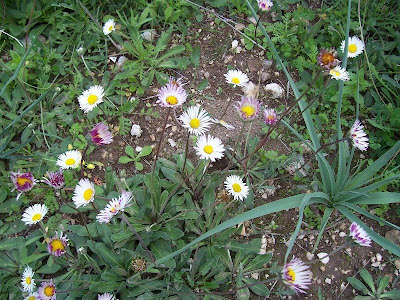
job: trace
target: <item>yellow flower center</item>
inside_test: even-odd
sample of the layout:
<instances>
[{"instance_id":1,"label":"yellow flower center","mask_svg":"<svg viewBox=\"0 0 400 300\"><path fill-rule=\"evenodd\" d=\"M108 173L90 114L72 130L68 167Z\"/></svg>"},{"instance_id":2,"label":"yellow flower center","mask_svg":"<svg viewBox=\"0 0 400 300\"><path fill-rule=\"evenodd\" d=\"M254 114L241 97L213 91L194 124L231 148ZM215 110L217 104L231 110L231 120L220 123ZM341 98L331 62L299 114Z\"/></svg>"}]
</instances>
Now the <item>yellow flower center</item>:
<instances>
[{"instance_id":1,"label":"yellow flower center","mask_svg":"<svg viewBox=\"0 0 400 300\"><path fill-rule=\"evenodd\" d=\"M350 44L352 45L349 45L348 49L350 53L355 53L357 50L357 46L354 44Z\"/></svg>"},{"instance_id":2,"label":"yellow flower center","mask_svg":"<svg viewBox=\"0 0 400 300\"><path fill-rule=\"evenodd\" d=\"M92 189L88 189L84 192L83 196L86 201L88 201L92 198L93 192L93 190Z\"/></svg>"},{"instance_id":3,"label":"yellow flower center","mask_svg":"<svg viewBox=\"0 0 400 300\"><path fill-rule=\"evenodd\" d=\"M295 277L295 272L292 270L294 269L288 268L287 275L289 278L289 280L292 284L295 280L296 276Z\"/></svg>"},{"instance_id":4,"label":"yellow flower center","mask_svg":"<svg viewBox=\"0 0 400 300\"><path fill-rule=\"evenodd\" d=\"M92 94L92 95L89 96L87 100L90 105L93 105L98 100L98 96Z\"/></svg>"},{"instance_id":5,"label":"yellow flower center","mask_svg":"<svg viewBox=\"0 0 400 300\"><path fill-rule=\"evenodd\" d=\"M178 101L177 97L173 96L168 96L166 99L167 102L171 105L175 105L179 102Z\"/></svg>"},{"instance_id":6,"label":"yellow flower center","mask_svg":"<svg viewBox=\"0 0 400 300\"><path fill-rule=\"evenodd\" d=\"M232 82L235 84L239 84L240 83L240 79L236 77L234 77L233 79L232 77Z\"/></svg>"},{"instance_id":7,"label":"yellow flower center","mask_svg":"<svg viewBox=\"0 0 400 300\"><path fill-rule=\"evenodd\" d=\"M47 286L44 290L44 294L47 296L53 296L55 292L55 290L53 286Z\"/></svg>"},{"instance_id":8,"label":"yellow flower center","mask_svg":"<svg viewBox=\"0 0 400 300\"><path fill-rule=\"evenodd\" d=\"M207 154L211 154L213 151L213 147L209 145L207 145L203 148L204 152L206 152Z\"/></svg>"},{"instance_id":9,"label":"yellow flower center","mask_svg":"<svg viewBox=\"0 0 400 300\"><path fill-rule=\"evenodd\" d=\"M190 121L190 126L195 129L197 129L199 127L200 123L199 119L195 118Z\"/></svg>"},{"instance_id":10,"label":"yellow flower center","mask_svg":"<svg viewBox=\"0 0 400 300\"><path fill-rule=\"evenodd\" d=\"M40 213L38 213L34 215L33 214L32 221L39 221L41 219L42 215Z\"/></svg>"},{"instance_id":11,"label":"yellow flower center","mask_svg":"<svg viewBox=\"0 0 400 300\"><path fill-rule=\"evenodd\" d=\"M113 27L113 25L109 26L109 31L112 31Z\"/></svg>"},{"instance_id":12,"label":"yellow flower center","mask_svg":"<svg viewBox=\"0 0 400 300\"><path fill-rule=\"evenodd\" d=\"M247 116L245 117L252 117L250 116L254 115L255 111L255 108L251 106L245 106L241 109L242 113L243 113Z\"/></svg>"},{"instance_id":13,"label":"yellow flower center","mask_svg":"<svg viewBox=\"0 0 400 300\"><path fill-rule=\"evenodd\" d=\"M274 119L274 116L273 115L269 115L267 118L267 119L272 120Z\"/></svg>"},{"instance_id":14,"label":"yellow flower center","mask_svg":"<svg viewBox=\"0 0 400 300\"><path fill-rule=\"evenodd\" d=\"M330 72L331 74L336 76L340 76L340 73L339 72L335 70L331 70Z\"/></svg>"},{"instance_id":15,"label":"yellow flower center","mask_svg":"<svg viewBox=\"0 0 400 300\"><path fill-rule=\"evenodd\" d=\"M64 244L58 239L55 240L51 242L52 250L54 252L56 252L58 250L65 250Z\"/></svg>"},{"instance_id":16,"label":"yellow flower center","mask_svg":"<svg viewBox=\"0 0 400 300\"><path fill-rule=\"evenodd\" d=\"M333 62L335 60L334 56L330 53L328 52L326 52L322 55L321 60L324 65L328 65L328 64Z\"/></svg>"},{"instance_id":17,"label":"yellow flower center","mask_svg":"<svg viewBox=\"0 0 400 300\"><path fill-rule=\"evenodd\" d=\"M30 285L31 283L31 277L28 276L26 279L26 284Z\"/></svg>"},{"instance_id":18,"label":"yellow flower center","mask_svg":"<svg viewBox=\"0 0 400 300\"><path fill-rule=\"evenodd\" d=\"M75 164L76 163L75 159L71 158L67 159L65 163L70 166Z\"/></svg>"},{"instance_id":19,"label":"yellow flower center","mask_svg":"<svg viewBox=\"0 0 400 300\"><path fill-rule=\"evenodd\" d=\"M241 192L241 187L238 183L234 183L232 186L233 190L237 193Z\"/></svg>"},{"instance_id":20,"label":"yellow flower center","mask_svg":"<svg viewBox=\"0 0 400 300\"><path fill-rule=\"evenodd\" d=\"M32 182L30 179L18 177L17 180L17 182L19 186L23 186L24 184L28 182L29 183L31 184Z\"/></svg>"},{"instance_id":21,"label":"yellow flower center","mask_svg":"<svg viewBox=\"0 0 400 300\"><path fill-rule=\"evenodd\" d=\"M35 296L32 296L27 299L29 300L35 300Z\"/></svg>"}]
</instances>

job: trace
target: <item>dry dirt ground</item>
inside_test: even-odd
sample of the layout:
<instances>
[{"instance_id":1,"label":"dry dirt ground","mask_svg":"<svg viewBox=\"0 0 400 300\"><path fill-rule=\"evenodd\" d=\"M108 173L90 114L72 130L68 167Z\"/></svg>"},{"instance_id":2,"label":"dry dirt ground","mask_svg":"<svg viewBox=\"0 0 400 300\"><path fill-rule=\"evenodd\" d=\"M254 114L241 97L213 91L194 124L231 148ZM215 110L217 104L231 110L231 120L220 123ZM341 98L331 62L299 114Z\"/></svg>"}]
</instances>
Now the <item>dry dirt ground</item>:
<instances>
[{"instance_id":1,"label":"dry dirt ground","mask_svg":"<svg viewBox=\"0 0 400 300\"><path fill-rule=\"evenodd\" d=\"M256 48L250 51L243 50L239 53L232 53L231 42L235 39L240 41L240 36L228 26L222 28L214 23L214 18L208 15L200 25L191 26L188 38L193 48L198 45L202 48L199 68L192 67L170 75L183 78L186 83L185 87L189 95L188 100L189 104L199 104L215 118L222 119L236 128L231 130L218 125L213 130L213 135L217 136L225 143L231 144L238 135L242 122L232 106L243 94L240 88L231 88L225 81L224 75L229 65L248 74L251 81L258 84L259 80L259 71L267 73L261 81L261 86L274 82L280 84L285 91L284 96L279 99L273 99L260 88L258 97L264 106L276 107L282 104L286 106L294 99L287 89L287 82L282 74L273 66L263 70L264 51ZM320 288L325 299L351 299L355 296L353 288L347 284L347 277L356 275L362 266L366 268L375 276L388 274L392 282L396 280L395 268L388 253L374 243L372 248L360 247L347 248L333 255L327 265L318 262L312 265L313 281L308 293L303 299L318 299L318 288ZM90 158L112 166L114 170L126 170L127 174L134 174L134 168L130 164L122 165L117 162L123 152L127 141L132 147L150 145L155 146L159 138L166 111L155 103L159 86L155 84L141 100L140 107L150 105L160 114L160 118L131 115L132 122L141 126L143 133L140 138L128 136L122 138L116 135L114 144L95 150ZM298 211L293 210L264 217L245 224L248 236L237 237L244 241L261 235L251 236L252 226L265 233L267 240L267 250L274 253L274 260L282 264L288 241L298 219ZM160 155L169 159L173 153L183 152L186 134L172 114L168 120L163 146ZM344 242L343 234L348 234L349 221L340 221L336 226L326 231L317 252L329 252ZM304 231L296 242L293 254L307 262L306 252L311 251L318 234L313 231ZM278 187L274 196L264 197L257 195L257 206L289 195L288 191L296 183L289 177L273 184ZM286 154L292 151L285 141L275 140L265 146ZM252 126L252 134L260 134L262 119L261 113ZM381 267L371 267L372 260L378 253L383 256ZM367 223L383 235L389 230L367 220ZM196 87L205 79L209 80L207 87L200 91ZM152 159L150 156L145 162L145 172L151 168ZM277 229L270 229L271 221L276 223ZM332 220L341 220L340 215L334 215ZM190 158L195 159L194 151L190 150ZM176 112L177 117L181 114L182 109L178 108ZM174 36L175 41L179 43L179 36ZM399 223L399 219L393 218L392 222ZM254 294L252 299L260 299ZM95 171L101 177L102 172Z\"/></svg>"}]
</instances>

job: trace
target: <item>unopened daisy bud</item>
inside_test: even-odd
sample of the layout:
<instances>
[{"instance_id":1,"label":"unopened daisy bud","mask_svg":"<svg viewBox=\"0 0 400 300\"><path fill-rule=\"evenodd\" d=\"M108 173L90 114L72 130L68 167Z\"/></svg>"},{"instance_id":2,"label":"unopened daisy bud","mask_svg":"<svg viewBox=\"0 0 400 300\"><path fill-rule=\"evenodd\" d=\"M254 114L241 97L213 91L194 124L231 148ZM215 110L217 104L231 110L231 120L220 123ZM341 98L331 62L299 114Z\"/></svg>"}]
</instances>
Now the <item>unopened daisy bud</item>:
<instances>
[{"instance_id":1,"label":"unopened daisy bud","mask_svg":"<svg viewBox=\"0 0 400 300\"><path fill-rule=\"evenodd\" d=\"M278 121L278 117L275 111L275 109L271 108L266 108L264 111L264 120L267 125L273 125Z\"/></svg>"},{"instance_id":2,"label":"unopened daisy bud","mask_svg":"<svg viewBox=\"0 0 400 300\"><path fill-rule=\"evenodd\" d=\"M332 69L337 66L340 62L338 58L337 51L333 48L329 48L331 49L321 49L318 58L318 62L320 66L323 70L328 71Z\"/></svg>"},{"instance_id":3,"label":"unopened daisy bud","mask_svg":"<svg viewBox=\"0 0 400 300\"><path fill-rule=\"evenodd\" d=\"M115 21L112 19L110 19L104 24L103 28L103 32L105 35L109 35L111 32L115 30Z\"/></svg>"},{"instance_id":4,"label":"unopened daisy bud","mask_svg":"<svg viewBox=\"0 0 400 300\"><path fill-rule=\"evenodd\" d=\"M93 169L95 168L95 165L90 163L90 164L87 165L87 168L92 170Z\"/></svg>"},{"instance_id":5,"label":"unopened daisy bud","mask_svg":"<svg viewBox=\"0 0 400 300\"><path fill-rule=\"evenodd\" d=\"M83 46L81 46L77 49L76 50L77 54L79 55L83 55L85 52L85 50Z\"/></svg>"},{"instance_id":6,"label":"unopened daisy bud","mask_svg":"<svg viewBox=\"0 0 400 300\"><path fill-rule=\"evenodd\" d=\"M101 122L97 124L96 124L93 129L89 132L91 139L91 141L95 144L100 146L101 145L109 144L113 141L113 137L107 125Z\"/></svg>"},{"instance_id":7,"label":"unopened daisy bud","mask_svg":"<svg viewBox=\"0 0 400 300\"><path fill-rule=\"evenodd\" d=\"M16 190L20 192L15 200L19 201L18 200L22 193L31 190L36 183L36 181L32 174L33 173L28 172L24 173L16 172L11 172L10 175L11 181L12 181L14 185Z\"/></svg>"},{"instance_id":8,"label":"unopened daisy bud","mask_svg":"<svg viewBox=\"0 0 400 300\"><path fill-rule=\"evenodd\" d=\"M362 246L369 247L371 247L371 239L364 229L361 228L357 223L353 222L350 227L349 229L350 231L350 235L354 242Z\"/></svg>"},{"instance_id":9,"label":"unopened daisy bud","mask_svg":"<svg viewBox=\"0 0 400 300\"><path fill-rule=\"evenodd\" d=\"M55 172L47 172L45 175L47 176L42 178L42 182L46 183L47 184L53 188L57 190L62 188L65 184L65 179L63 173L63 172L61 169Z\"/></svg>"},{"instance_id":10,"label":"unopened daisy bud","mask_svg":"<svg viewBox=\"0 0 400 300\"><path fill-rule=\"evenodd\" d=\"M73 149L73 145L72 144L68 144L68 148L67 146L68 150L72 150Z\"/></svg>"},{"instance_id":11,"label":"unopened daisy bud","mask_svg":"<svg viewBox=\"0 0 400 300\"><path fill-rule=\"evenodd\" d=\"M146 270L147 264L146 260L142 258L134 258L132 261L131 265L132 269L136 272L144 272L142 271Z\"/></svg>"},{"instance_id":12,"label":"unopened daisy bud","mask_svg":"<svg viewBox=\"0 0 400 300\"><path fill-rule=\"evenodd\" d=\"M304 262L297 258L294 258L291 262L285 264L281 272L283 281L286 284L291 288L297 292L307 293L303 290L308 289L308 285L311 285L311 274L309 270L308 271L308 266L304 264Z\"/></svg>"}]
</instances>

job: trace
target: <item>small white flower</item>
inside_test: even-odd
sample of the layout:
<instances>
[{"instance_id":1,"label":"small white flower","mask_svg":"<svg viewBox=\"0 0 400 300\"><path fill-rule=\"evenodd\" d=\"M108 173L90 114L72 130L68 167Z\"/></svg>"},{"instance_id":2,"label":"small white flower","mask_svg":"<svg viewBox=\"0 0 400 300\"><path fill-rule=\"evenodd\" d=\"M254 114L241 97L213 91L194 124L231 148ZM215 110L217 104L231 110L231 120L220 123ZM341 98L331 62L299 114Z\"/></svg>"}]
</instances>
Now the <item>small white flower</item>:
<instances>
[{"instance_id":1,"label":"small white flower","mask_svg":"<svg viewBox=\"0 0 400 300\"><path fill-rule=\"evenodd\" d=\"M229 70L227 74L224 74L227 83L233 84L235 86L239 86L241 87L245 85L249 80L248 76L246 74L239 70Z\"/></svg>"},{"instance_id":2,"label":"small white flower","mask_svg":"<svg viewBox=\"0 0 400 300\"><path fill-rule=\"evenodd\" d=\"M197 151L197 155L202 159L210 159L214 163L217 159L221 159L224 155L224 150L225 152L224 146L219 138L210 136L209 134L208 136L202 135L198 140L195 147L193 148Z\"/></svg>"},{"instance_id":3,"label":"small white flower","mask_svg":"<svg viewBox=\"0 0 400 300\"><path fill-rule=\"evenodd\" d=\"M95 194L94 184L87 179L86 178L84 179L80 179L74 190L74 195L72 199L77 208L81 207L82 206L86 206L89 202L93 202Z\"/></svg>"},{"instance_id":4,"label":"small white flower","mask_svg":"<svg viewBox=\"0 0 400 300\"><path fill-rule=\"evenodd\" d=\"M132 136L140 137L143 131L142 131L141 127L137 124L133 124L131 130L131 132L130 132Z\"/></svg>"},{"instance_id":5,"label":"small white flower","mask_svg":"<svg viewBox=\"0 0 400 300\"><path fill-rule=\"evenodd\" d=\"M103 32L105 35L109 35L111 32L115 30L115 21L112 19L110 19L104 24L103 28Z\"/></svg>"},{"instance_id":6,"label":"small white flower","mask_svg":"<svg viewBox=\"0 0 400 300\"><path fill-rule=\"evenodd\" d=\"M205 134L209 129L212 123L212 119L205 110L198 106L190 106L178 119L182 122L182 126L188 129L189 133L198 136Z\"/></svg>"},{"instance_id":7,"label":"small white flower","mask_svg":"<svg viewBox=\"0 0 400 300\"><path fill-rule=\"evenodd\" d=\"M37 223L42 220L48 211L46 205L42 204L35 204L35 205L28 207L25 211L22 216L22 221L27 225L32 225Z\"/></svg>"},{"instance_id":8,"label":"small white flower","mask_svg":"<svg viewBox=\"0 0 400 300\"><path fill-rule=\"evenodd\" d=\"M35 287L36 286L35 281L33 278L34 273L32 269L28 266L26 266L22 276L21 283L23 287L23 290L31 293Z\"/></svg>"},{"instance_id":9,"label":"small white flower","mask_svg":"<svg viewBox=\"0 0 400 300\"><path fill-rule=\"evenodd\" d=\"M359 120L356 120L350 130L350 137L353 143L354 147L355 147L362 151L366 151L368 148L369 144L367 135L363 129L364 127Z\"/></svg>"},{"instance_id":10,"label":"small white flower","mask_svg":"<svg viewBox=\"0 0 400 300\"><path fill-rule=\"evenodd\" d=\"M85 251L84 247L81 247L77 249L77 252L80 254L84 254L85 252Z\"/></svg>"},{"instance_id":11,"label":"small white flower","mask_svg":"<svg viewBox=\"0 0 400 300\"><path fill-rule=\"evenodd\" d=\"M99 104L103 102L104 93L104 89L103 87L99 85L94 85L96 86L92 86L87 90L86 90L78 97L78 101L81 109L86 113L87 113L95 108Z\"/></svg>"},{"instance_id":12,"label":"small white flower","mask_svg":"<svg viewBox=\"0 0 400 300\"><path fill-rule=\"evenodd\" d=\"M322 253L318 253L317 256L323 264L327 264L328 263L330 259L327 253L321 252Z\"/></svg>"},{"instance_id":13,"label":"small white flower","mask_svg":"<svg viewBox=\"0 0 400 300\"><path fill-rule=\"evenodd\" d=\"M329 73L331 76L331 78L338 80L346 81L350 80L349 73L343 68L339 66L336 66L336 67L330 70Z\"/></svg>"},{"instance_id":14,"label":"small white flower","mask_svg":"<svg viewBox=\"0 0 400 300\"><path fill-rule=\"evenodd\" d=\"M364 43L358 37L354 36L349 38L348 47L348 56L349 58L353 58L357 56L362 53L365 47ZM343 40L341 44L341 50L344 54L345 43L345 40Z\"/></svg>"},{"instance_id":15,"label":"small white flower","mask_svg":"<svg viewBox=\"0 0 400 300\"><path fill-rule=\"evenodd\" d=\"M79 167L81 162L82 156L80 152L76 150L70 150L60 155L56 163L60 168L65 169L70 169L68 168L74 169Z\"/></svg>"},{"instance_id":16,"label":"small white flower","mask_svg":"<svg viewBox=\"0 0 400 300\"><path fill-rule=\"evenodd\" d=\"M28 294L29 295L25 297L24 300L40 300L39 295L37 292L32 292Z\"/></svg>"},{"instance_id":17,"label":"small white flower","mask_svg":"<svg viewBox=\"0 0 400 300\"><path fill-rule=\"evenodd\" d=\"M246 199L249 193L249 189L247 185L243 182L243 179L236 175L231 175L226 178L226 179L224 184L229 193L233 196L235 200L239 199L240 200Z\"/></svg>"},{"instance_id":18,"label":"small white flower","mask_svg":"<svg viewBox=\"0 0 400 300\"><path fill-rule=\"evenodd\" d=\"M105 293L101 295L99 293L98 296L98 300L115 300L115 298L112 294L108 293Z\"/></svg>"}]
</instances>

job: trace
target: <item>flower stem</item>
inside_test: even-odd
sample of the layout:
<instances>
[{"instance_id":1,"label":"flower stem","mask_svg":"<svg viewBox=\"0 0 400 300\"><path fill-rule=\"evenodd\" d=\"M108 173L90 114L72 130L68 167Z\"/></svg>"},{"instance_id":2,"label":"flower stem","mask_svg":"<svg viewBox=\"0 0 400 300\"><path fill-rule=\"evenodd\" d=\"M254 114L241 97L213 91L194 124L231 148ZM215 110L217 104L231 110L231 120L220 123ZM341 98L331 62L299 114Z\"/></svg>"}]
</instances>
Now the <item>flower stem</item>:
<instances>
[{"instance_id":1,"label":"flower stem","mask_svg":"<svg viewBox=\"0 0 400 300\"><path fill-rule=\"evenodd\" d=\"M80 164L80 178L82 179L84 174L83 173L83 162L86 155L87 151L89 147L89 144L87 144L82 154L82 156Z\"/></svg>"},{"instance_id":2,"label":"flower stem","mask_svg":"<svg viewBox=\"0 0 400 300\"><path fill-rule=\"evenodd\" d=\"M160 152L160 150L162 144L165 131L167 122L171 111L171 109L169 106L167 110L167 115L166 115L162 129L160 138L159 142L157 146L156 152L153 163L152 174L152 179L154 176L157 160Z\"/></svg>"},{"instance_id":3,"label":"flower stem","mask_svg":"<svg viewBox=\"0 0 400 300\"><path fill-rule=\"evenodd\" d=\"M184 172L186 164L188 153L188 147L189 143L190 133L188 132L186 140L185 151L184 161L182 169L182 176L184 176Z\"/></svg>"}]
</instances>

